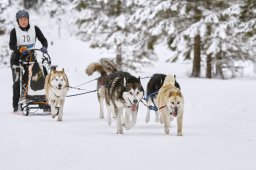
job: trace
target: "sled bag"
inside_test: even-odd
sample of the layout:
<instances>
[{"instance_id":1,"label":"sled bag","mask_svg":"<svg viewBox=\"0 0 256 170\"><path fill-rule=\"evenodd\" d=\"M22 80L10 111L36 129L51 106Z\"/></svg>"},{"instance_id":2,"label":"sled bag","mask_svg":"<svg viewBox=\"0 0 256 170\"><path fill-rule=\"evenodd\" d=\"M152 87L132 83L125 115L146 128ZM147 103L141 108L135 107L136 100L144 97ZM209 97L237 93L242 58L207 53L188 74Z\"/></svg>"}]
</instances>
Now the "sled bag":
<instances>
[{"instance_id":1,"label":"sled bag","mask_svg":"<svg viewBox=\"0 0 256 170\"><path fill-rule=\"evenodd\" d=\"M31 89L35 91L44 89L45 77L43 72L38 62L36 60L32 68L32 75L30 81L30 85Z\"/></svg>"}]
</instances>

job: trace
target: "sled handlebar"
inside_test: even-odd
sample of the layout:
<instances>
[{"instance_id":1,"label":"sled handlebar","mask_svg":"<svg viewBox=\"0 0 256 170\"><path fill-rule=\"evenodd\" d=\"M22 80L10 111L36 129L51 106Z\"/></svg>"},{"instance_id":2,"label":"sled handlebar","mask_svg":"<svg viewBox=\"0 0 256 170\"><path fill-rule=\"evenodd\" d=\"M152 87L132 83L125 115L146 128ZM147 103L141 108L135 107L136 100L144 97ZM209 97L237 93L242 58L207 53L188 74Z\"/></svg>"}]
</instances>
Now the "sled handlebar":
<instances>
[{"instance_id":1,"label":"sled handlebar","mask_svg":"<svg viewBox=\"0 0 256 170\"><path fill-rule=\"evenodd\" d=\"M42 49L31 49L27 50L28 52L31 51L40 51L43 55L42 63L44 63L44 61L48 61L46 62L51 65L51 58L49 54L48 53L44 53L40 50ZM46 56L45 57L45 55L46 55Z\"/></svg>"},{"instance_id":2,"label":"sled handlebar","mask_svg":"<svg viewBox=\"0 0 256 170\"><path fill-rule=\"evenodd\" d=\"M45 58L45 54L47 55L50 60L51 60L51 58L49 54L47 53L44 53L40 50L42 49L32 49L27 51L32 51L32 50L36 51L40 51L43 55Z\"/></svg>"}]
</instances>

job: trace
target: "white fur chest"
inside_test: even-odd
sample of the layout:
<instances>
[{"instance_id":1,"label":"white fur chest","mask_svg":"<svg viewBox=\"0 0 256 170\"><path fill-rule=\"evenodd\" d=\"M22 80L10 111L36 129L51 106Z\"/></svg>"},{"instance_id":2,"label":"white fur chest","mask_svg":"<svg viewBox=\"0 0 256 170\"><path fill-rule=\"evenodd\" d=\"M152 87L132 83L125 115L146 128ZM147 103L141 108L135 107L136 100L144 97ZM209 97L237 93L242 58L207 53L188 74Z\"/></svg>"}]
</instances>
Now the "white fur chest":
<instances>
[{"instance_id":1,"label":"white fur chest","mask_svg":"<svg viewBox=\"0 0 256 170\"><path fill-rule=\"evenodd\" d=\"M63 90L58 90L54 88L50 88L48 97L53 100L62 99L64 99L66 97L68 90L67 88L61 89Z\"/></svg>"}]
</instances>

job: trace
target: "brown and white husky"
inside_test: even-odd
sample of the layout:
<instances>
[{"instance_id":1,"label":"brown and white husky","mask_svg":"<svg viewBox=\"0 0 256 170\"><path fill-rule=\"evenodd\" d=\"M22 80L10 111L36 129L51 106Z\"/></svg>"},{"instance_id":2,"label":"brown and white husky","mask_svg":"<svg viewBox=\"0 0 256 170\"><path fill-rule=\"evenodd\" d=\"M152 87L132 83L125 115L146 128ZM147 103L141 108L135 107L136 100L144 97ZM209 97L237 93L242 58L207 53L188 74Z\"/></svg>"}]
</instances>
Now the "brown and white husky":
<instances>
[{"instance_id":1,"label":"brown and white husky","mask_svg":"<svg viewBox=\"0 0 256 170\"><path fill-rule=\"evenodd\" d=\"M158 110L160 113L160 122L164 124L164 130L166 134L169 134L170 128L170 121L174 119L172 118L177 118L177 133L178 137L183 135L182 131L183 123L184 101L184 99L180 89L176 87L175 86L175 77L171 75L167 75L163 84L158 93L157 98L157 104Z\"/></svg>"},{"instance_id":2,"label":"brown and white husky","mask_svg":"<svg viewBox=\"0 0 256 170\"><path fill-rule=\"evenodd\" d=\"M69 89L69 82L66 74L64 70L58 71L55 69L53 69L46 77L44 86L46 98L51 108L51 114L54 119L56 115L57 117L58 115L57 121L62 121L63 111L64 106L65 98Z\"/></svg>"}]
</instances>

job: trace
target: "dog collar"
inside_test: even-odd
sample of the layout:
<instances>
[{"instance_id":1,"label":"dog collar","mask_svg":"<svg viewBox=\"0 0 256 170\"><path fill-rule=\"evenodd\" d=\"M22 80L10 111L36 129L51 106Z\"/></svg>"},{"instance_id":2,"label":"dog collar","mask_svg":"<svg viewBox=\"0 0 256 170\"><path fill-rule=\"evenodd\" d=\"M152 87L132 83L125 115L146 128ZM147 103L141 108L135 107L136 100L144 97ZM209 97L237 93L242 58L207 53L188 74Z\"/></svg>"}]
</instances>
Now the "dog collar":
<instances>
[{"instance_id":1,"label":"dog collar","mask_svg":"<svg viewBox=\"0 0 256 170\"><path fill-rule=\"evenodd\" d=\"M158 108L160 109L157 110L160 110L164 108L165 107L167 106L165 105Z\"/></svg>"}]
</instances>

